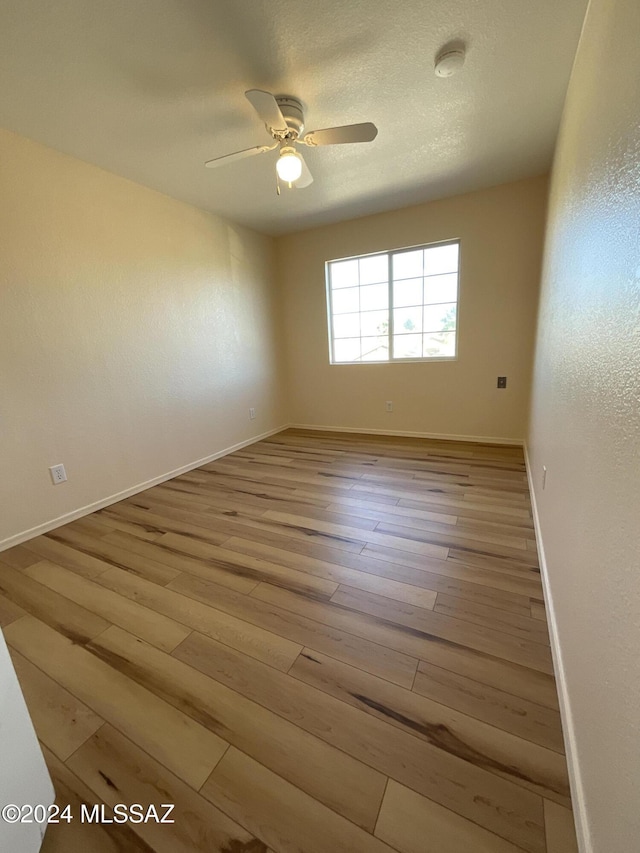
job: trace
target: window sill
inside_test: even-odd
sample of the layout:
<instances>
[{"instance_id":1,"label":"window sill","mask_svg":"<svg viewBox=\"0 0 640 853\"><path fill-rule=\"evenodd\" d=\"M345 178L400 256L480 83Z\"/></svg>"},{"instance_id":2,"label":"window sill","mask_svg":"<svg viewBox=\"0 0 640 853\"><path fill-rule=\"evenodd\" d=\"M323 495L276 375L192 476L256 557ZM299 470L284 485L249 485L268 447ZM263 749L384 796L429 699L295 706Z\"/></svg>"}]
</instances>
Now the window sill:
<instances>
[{"instance_id":1,"label":"window sill","mask_svg":"<svg viewBox=\"0 0 640 853\"><path fill-rule=\"evenodd\" d=\"M451 357L416 358L412 359L398 359L378 361L364 361L342 362L329 362L329 366L336 366L340 367L345 366L384 365L417 363L426 364L435 362L439 363L448 362L455 362L459 359L456 355Z\"/></svg>"}]
</instances>

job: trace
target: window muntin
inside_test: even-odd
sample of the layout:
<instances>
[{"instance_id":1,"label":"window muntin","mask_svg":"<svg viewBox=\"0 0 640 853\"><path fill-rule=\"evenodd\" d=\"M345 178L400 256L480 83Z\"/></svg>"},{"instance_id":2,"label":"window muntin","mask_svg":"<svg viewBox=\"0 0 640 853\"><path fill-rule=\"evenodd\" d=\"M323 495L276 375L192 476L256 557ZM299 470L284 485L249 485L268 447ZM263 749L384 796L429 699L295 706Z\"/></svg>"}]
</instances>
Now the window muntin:
<instances>
[{"instance_id":1,"label":"window muntin","mask_svg":"<svg viewBox=\"0 0 640 853\"><path fill-rule=\"evenodd\" d=\"M328 262L326 266L329 321L330 359L333 364L419 360L445 360L455 358L457 353L457 326L459 279L459 241L441 243Z\"/></svg>"}]
</instances>

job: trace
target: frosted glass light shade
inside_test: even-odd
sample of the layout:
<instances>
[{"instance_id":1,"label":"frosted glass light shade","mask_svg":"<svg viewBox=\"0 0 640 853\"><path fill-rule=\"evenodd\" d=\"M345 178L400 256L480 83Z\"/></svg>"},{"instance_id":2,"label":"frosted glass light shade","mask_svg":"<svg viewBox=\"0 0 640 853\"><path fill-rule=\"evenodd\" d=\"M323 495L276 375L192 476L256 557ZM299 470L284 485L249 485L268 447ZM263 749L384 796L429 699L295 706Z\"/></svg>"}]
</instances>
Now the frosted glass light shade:
<instances>
[{"instance_id":1,"label":"frosted glass light shade","mask_svg":"<svg viewBox=\"0 0 640 853\"><path fill-rule=\"evenodd\" d=\"M287 183L292 183L300 178L302 171L302 162L300 156L291 148L283 150L276 164L277 173L281 180Z\"/></svg>"}]
</instances>

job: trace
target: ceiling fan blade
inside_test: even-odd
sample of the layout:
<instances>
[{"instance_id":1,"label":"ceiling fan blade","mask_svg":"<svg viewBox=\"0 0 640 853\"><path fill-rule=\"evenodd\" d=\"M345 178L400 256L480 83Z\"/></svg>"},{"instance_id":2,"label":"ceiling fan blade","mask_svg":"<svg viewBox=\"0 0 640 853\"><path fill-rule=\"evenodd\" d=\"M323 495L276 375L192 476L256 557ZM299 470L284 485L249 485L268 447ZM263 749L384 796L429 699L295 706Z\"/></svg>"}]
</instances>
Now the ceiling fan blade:
<instances>
[{"instance_id":1,"label":"ceiling fan blade","mask_svg":"<svg viewBox=\"0 0 640 853\"><path fill-rule=\"evenodd\" d=\"M310 185L314 180L312 175L302 155L298 152L299 157L302 162L302 172L300 177L294 184L294 188L304 188Z\"/></svg>"},{"instance_id":2,"label":"ceiling fan blade","mask_svg":"<svg viewBox=\"0 0 640 853\"><path fill-rule=\"evenodd\" d=\"M257 89L251 89L245 92L245 95L256 111L261 119L269 129L284 132L288 132L288 127L286 122L275 98L271 93Z\"/></svg>"},{"instance_id":3,"label":"ceiling fan blade","mask_svg":"<svg viewBox=\"0 0 640 853\"><path fill-rule=\"evenodd\" d=\"M376 138L378 131L375 125L370 122L362 123L323 129L309 132L303 137L302 141L306 144L313 147L326 145L350 143L369 142Z\"/></svg>"},{"instance_id":4,"label":"ceiling fan blade","mask_svg":"<svg viewBox=\"0 0 640 853\"><path fill-rule=\"evenodd\" d=\"M209 168L214 168L220 165L224 165L251 156L272 150L277 147L277 143L270 145L265 145L257 146L232 153L207 161L204 165Z\"/></svg>"}]
</instances>

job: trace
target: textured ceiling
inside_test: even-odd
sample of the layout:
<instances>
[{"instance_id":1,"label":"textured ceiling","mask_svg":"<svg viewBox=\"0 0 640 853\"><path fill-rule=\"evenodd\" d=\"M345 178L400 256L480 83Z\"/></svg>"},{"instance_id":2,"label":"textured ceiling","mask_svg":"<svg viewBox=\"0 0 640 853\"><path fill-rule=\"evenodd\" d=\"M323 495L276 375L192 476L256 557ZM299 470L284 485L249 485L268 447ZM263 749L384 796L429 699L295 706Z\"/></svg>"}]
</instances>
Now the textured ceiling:
<instances>
[{"instance_id":1,"label":"textured ceiling","mask_svg":"<svg viewBox=\"0 0 640 853\"><path fill-rule=\"evenodd\" d=\"M106 4L88 0L2 0L0 7L0 125L167 194L271 234L284 233L539 174L549 168L561 110L587 0L344 0L111 0ZM275 151L209 171L203 161L270 139L242 93L252 87L298 96L305 104L307 129L373 120L380 130L375 142L305 150L305 158L316 180L309 188L275 194ZM460 38L468 44L467 62L457 77L436 79L432 62L441 45Z\"/></svg>"}]
</instances>

